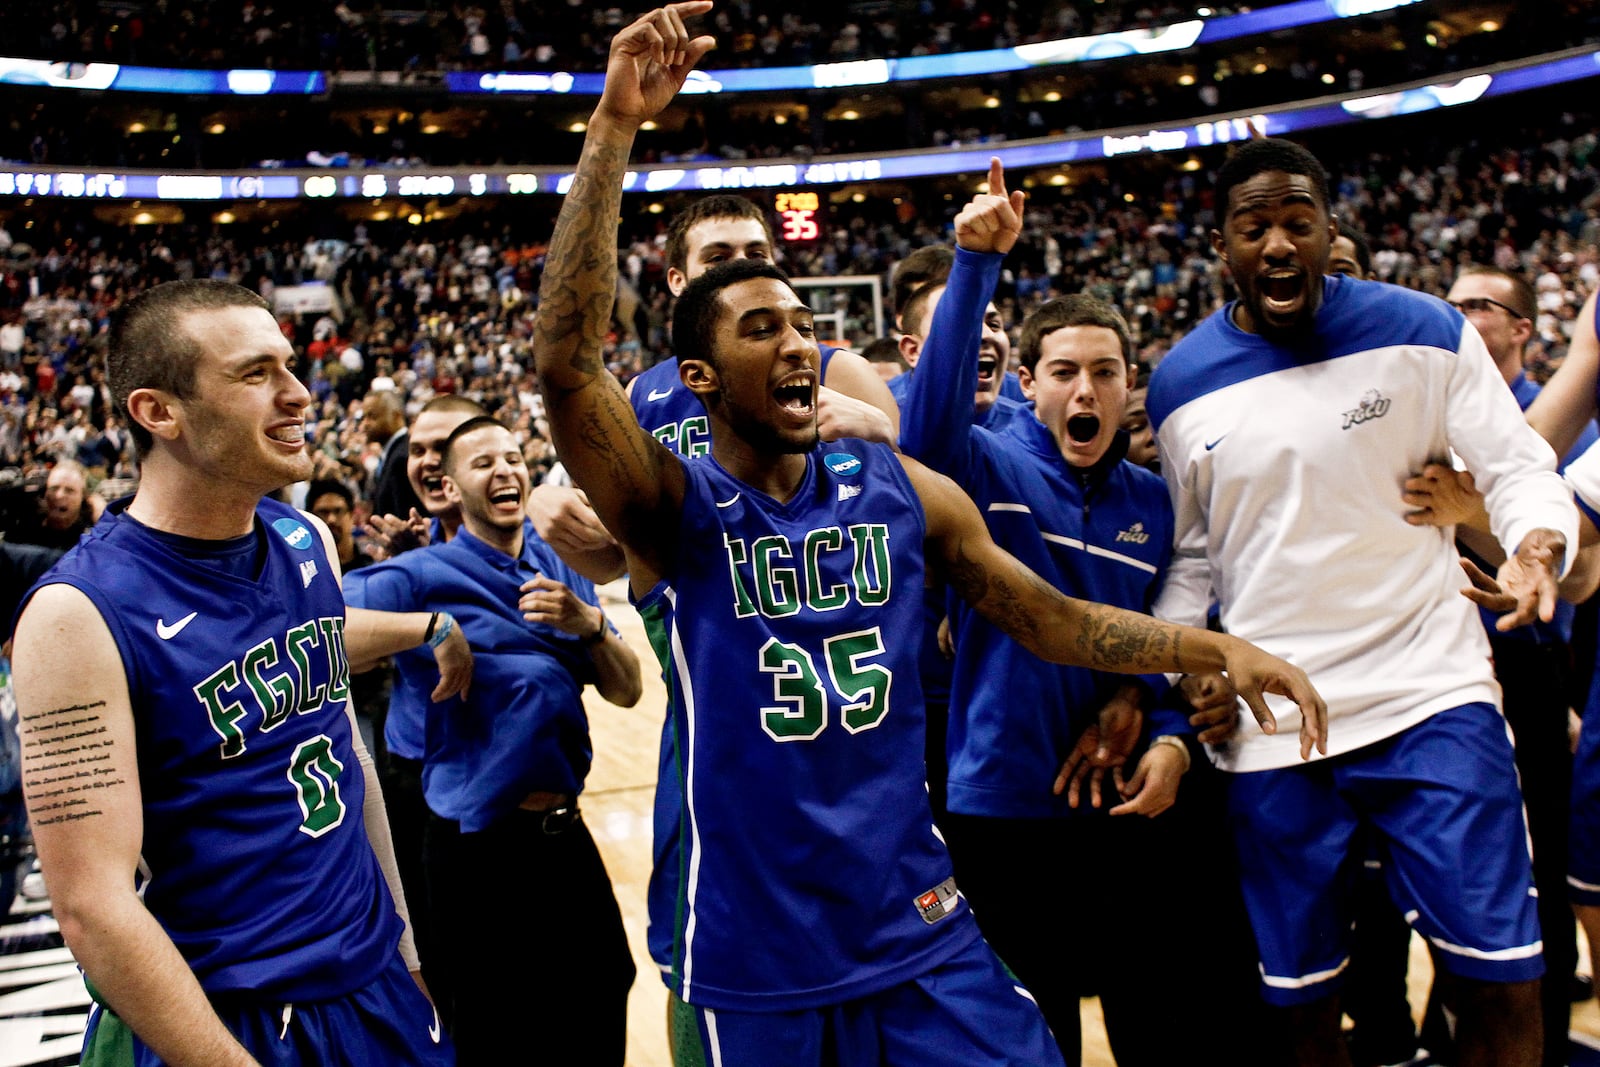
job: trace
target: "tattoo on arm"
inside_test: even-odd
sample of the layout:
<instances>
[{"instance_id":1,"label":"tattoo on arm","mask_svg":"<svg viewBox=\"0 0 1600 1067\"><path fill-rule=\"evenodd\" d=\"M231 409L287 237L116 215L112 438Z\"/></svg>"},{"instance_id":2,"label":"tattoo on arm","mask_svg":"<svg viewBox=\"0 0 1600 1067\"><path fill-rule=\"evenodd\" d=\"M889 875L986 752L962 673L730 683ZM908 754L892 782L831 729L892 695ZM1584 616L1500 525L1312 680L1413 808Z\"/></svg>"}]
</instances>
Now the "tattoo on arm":
<instances>
[{"instance_id":1,"label":"tattoo on arm","mask_svg":"<svg viewBox=\"0 0 1600 1067\"><path fill-rule=\"evenodd\" d=\"M1031 649L1037 648L1043 640L1040 621L1032 607L1041 591L1059 598L1060 592L1030 573L1032 591L1016 587L1003 576L991 574L981 562L968 555L959 547L949 567L949 580L958 595L981 611L989 619L1020 643Z\"/></svg>"},{"instance_id":2,"label":"tattoo on arm","mask_svg":"<svg viewBox=\"0 0 1600 1067\"><path fill-rule=\"evenodd\" d=\"M605 335L609 326L616 282L616 222L620 208L622 177L630 145L613 145L598 141L586 144L578 175L566 196L546 259L535 329L543 345L552 355L548 365L540 367L551 404L559 405L605 370L602 355Z\"/></svg>"},{"instance_id":3,"label":"tattoo on arm","mask_svg":"<svg viewBox=\"0 0 1600 1067\"><path fill-rule=\"evenodd\" d=\"M1156 669L1165 662L1169 651L1173 659L1179 658L1179 635L1171 628L1150 617L1119 609L1093 604L1086 606L1076 641L1078 649L1086 658L1087 665L1100 669L1121 670L1131 667L1140 670Z\"/></svg>"},{"instance_id":4,"label":"tattoo on arm","mask_svg":"<svg viewBox=\"0 0 1600 1067\"><path fill-rule=\"evenodd\" d=\"M105 813L97 802L97 791L125 784L125 780L111 764L114 742L96 710L105 707L104 701L60 707L22 717L29 730L22 746L29 765L24 784L25 798L35 826L47 826L89 818Z\"/></svg>"}]
</instances>

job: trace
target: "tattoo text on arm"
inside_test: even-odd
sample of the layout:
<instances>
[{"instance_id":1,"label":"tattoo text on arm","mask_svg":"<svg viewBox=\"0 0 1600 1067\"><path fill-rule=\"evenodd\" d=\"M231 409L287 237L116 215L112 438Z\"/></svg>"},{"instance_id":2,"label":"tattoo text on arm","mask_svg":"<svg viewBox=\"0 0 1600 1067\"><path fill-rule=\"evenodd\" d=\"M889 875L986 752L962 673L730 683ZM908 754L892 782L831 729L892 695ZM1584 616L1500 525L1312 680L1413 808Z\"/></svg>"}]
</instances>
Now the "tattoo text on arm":
<instances>
[{"instance_id":1,"label":"tattoo text on arm","mask_svg":"<svg viewBox=\"0 0 1600 1067\"><path fill-rule=\"evenodd\" d=\"M41 827L84 819L105 813L97 802L97 791L125 784L125 780L112 765L113 742L98 710L106 706L104 700L56 708L24 717L30 732L23 743L24 755L31 763L25 783L25 796L33 823Z\"/></svg>"}]
</instances>

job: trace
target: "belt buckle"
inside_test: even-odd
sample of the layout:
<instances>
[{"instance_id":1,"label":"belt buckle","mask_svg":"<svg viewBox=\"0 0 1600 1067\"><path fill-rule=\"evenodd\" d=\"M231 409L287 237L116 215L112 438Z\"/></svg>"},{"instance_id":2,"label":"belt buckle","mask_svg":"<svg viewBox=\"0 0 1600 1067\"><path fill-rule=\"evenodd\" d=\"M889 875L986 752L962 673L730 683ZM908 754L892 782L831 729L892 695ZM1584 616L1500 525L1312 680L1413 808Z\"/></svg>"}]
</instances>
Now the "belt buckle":
<instances>
[{"instance_id":1,"label":"belt buckle","mask_svg":"<svg viewBox=\"0 0 1600 1067\"><path fill-rule=\"evenodd\" d=\"M556 836L562 834L572 827L581 817L577 803L548 810L542 814L540 823L542 832L548 836Z\"/></svg>"}]
</instances>

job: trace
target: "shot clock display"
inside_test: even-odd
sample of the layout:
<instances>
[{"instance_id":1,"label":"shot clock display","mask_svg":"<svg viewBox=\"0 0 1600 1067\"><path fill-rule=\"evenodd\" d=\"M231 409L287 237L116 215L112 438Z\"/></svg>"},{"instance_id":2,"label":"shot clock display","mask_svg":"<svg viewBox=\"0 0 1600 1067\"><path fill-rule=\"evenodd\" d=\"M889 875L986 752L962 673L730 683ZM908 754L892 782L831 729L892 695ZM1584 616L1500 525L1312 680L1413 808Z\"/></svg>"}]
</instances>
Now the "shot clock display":
<instances>
[{"instance_id":1,"label":"shot clock display","mask_svg":"<svg viewBox=\"0 0 1600 1067\"><path fill-rule=\"evenodd\" d=\"M780 238L787 243L812 243L821 236L822 210L819 195L814 192L780 192L774 196L774 207L780 221Z\"/></svg>"}]
</instances>

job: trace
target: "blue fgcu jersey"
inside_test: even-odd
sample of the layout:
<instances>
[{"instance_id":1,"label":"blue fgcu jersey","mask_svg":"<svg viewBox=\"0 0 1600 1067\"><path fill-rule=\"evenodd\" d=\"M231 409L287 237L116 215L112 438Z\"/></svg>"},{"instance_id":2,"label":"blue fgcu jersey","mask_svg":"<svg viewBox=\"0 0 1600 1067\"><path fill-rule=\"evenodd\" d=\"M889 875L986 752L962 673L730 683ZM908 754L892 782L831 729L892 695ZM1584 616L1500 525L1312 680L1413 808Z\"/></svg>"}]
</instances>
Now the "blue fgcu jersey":
<instances>
[{"instance_id":1,"label":"blue fgcu jersey","mask_svg":"<svg viewBox=\"0 0 1600 1067\"><path fill-rule=\"evenodd\" d=\"M793 498L782 504L735 479L710 458L685 462L687 485L674 572L638 602L666 674L671 702L657 800L656 868L651 887L651 949L674 991L692 1004L736 1010L796 1010L859 997L923 973L977 938L976 926L954 888L949 859L931 821L923 756L924 711L916 663L922 611L924 515L897 456L887 446L849 440L820 444L807 458L807 473Z\"/></svg>"},{"instance_id":2,"label":"blue fgcu jersey","mask_svg":"<svg viewBox=\"0 0 1600 1067\"><path fill-rule=\"evenodd\" d=\"M209 993L249 990L267 1000L316 1000L342 995L373 979L395 952L401 927L363 827L364 782L347 717L348 668L343 643L345 604L322 541L297 510L265 499L256 511L256 535L265 546L260 575L248 580L197 560L166 535L157 535L114 508L42 582L71 584L93 600L116 642L126 671L135 723L145 832L139 877L144 900Z\"/></svg>"}]
</instances>

